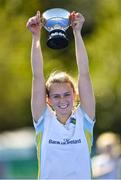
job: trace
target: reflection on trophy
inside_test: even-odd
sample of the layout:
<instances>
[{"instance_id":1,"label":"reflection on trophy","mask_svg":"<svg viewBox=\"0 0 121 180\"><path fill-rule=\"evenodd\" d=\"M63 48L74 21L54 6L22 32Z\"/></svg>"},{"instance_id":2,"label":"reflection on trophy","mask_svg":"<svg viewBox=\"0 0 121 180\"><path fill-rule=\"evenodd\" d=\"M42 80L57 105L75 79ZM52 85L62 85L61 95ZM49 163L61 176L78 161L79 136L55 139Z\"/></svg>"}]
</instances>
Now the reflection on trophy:
<instances>
[{"instance_id":1,"label":"reflection on trophy","mask_svg":"<svg viewBox=\"0 0 121 180\"><path fill-rule=\"evenodd\" d=\"M54 9L50 9L44 12L42 16L43 16L44 20L45 24L44 22L44 27L49 33L49 37L47 41L47 46L53 49L61 49L66 47L67 45L68 47L68 40L66 36L66 31L68 28L70 24L69 18L70 14L71 13L67 11L67 10L59 8L52 8Z\"/></svg>"}]
</instances>

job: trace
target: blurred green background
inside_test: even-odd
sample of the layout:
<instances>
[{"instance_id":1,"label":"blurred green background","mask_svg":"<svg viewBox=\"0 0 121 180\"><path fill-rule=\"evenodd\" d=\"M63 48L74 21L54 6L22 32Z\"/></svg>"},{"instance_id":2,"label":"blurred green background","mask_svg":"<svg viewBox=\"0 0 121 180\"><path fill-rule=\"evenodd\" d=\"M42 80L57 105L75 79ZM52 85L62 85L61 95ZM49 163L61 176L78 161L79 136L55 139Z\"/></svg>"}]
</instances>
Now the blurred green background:
<instances>
[{"instance_id":1,"label":"blurred green background","mask_svg":"<svg viewBox=\"0 0 121 180\"><path fill-rule=\"evenodd\" d=\"M101 133L107 131L112 131L121 135L121 115L120 111L121 107L121 33L121 13L120 9L121 5L121 0L68 0L64 1L64 0L59 1L55 0L44 1L40 0L30 0L25 2L24 0L0 0L0 43L0 132L11 131L25 127L29 127L33 128L30 105L31 89L31 81L32 77L30 61L31 39L31 33L26 28L26 23L29 17L35 15L36 11L40 10L42 14L46 9L58 7L64 8L71 12L73 10L81 12L86 19L83 28L82 33L86 48L88 53L90 66L90 71L94 88L96 99L96 117L97 121L95 125L94 134L94 140ZM45 77L47 78L50 72L57 70L64 70L71 74L76 80L77 70L75 59L74 41L71 28L68 30L69 46L62 50L54 50L50 49L46 46L47 36L48 36L47 32L43 29L42 34L42 47L44 59L44 67ZM35 171L32 177L36 177L36 169ZM25 165L28 162L24 163L21 163Z\"/></svg>"}]
</instances>

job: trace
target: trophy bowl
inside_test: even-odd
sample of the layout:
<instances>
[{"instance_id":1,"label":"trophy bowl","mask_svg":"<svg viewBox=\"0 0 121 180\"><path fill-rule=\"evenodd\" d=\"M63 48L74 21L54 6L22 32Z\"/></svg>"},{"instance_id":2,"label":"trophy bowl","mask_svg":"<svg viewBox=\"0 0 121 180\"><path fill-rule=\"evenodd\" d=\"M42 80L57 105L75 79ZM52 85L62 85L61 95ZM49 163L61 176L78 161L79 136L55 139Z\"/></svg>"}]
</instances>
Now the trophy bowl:
<instances>
[{"instance_id":1,"label":"trophy bowl","mask_svg":"<svg viewBox=\"0 0 121 180\"><path fill-rule=\"evenodd\" d=\"M67 10L60 8L52 8L54 9L50 9L46 11L42 14L42 16L44 20L44 28L49 32L49 36L47 42L47 46L53 49L61 49L66 47L67 45L68 47L68 38L66 36L66 30L69 28L70 24L69 15L70 17L70 12L67 11Z\"/></svg>"}]
</instances>

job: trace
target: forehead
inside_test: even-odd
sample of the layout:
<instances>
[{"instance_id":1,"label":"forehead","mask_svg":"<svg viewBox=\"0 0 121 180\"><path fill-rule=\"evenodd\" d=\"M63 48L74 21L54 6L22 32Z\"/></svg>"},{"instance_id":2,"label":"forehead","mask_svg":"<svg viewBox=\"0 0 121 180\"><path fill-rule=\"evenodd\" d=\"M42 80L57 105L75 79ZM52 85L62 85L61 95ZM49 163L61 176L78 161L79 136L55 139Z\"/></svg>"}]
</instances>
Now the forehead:
<instances>
[{"instance_id":1,"label":"forehead","mask_svg":"<svg viewBox=\"0 0 121 180\"><path fill-rule=\"evenodd\" d=\"M69 92L73 92L73 88L71 87L70 83L53 83L50 87L50 93L60 93Z\"/></svg>"}]
</instances>

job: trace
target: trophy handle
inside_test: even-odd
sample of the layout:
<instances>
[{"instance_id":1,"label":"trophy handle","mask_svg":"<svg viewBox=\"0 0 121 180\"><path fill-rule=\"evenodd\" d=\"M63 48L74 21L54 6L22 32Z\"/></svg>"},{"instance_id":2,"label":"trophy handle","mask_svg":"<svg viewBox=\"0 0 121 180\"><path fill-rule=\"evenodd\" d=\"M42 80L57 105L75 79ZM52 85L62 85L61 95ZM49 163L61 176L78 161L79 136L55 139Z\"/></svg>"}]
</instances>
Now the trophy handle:
<instances>
[{"instance_id":1,"label":"trophy handle","mask_svg":"<svg viewBox=\"0 0 121 180\"><path fill-rule=\"evenodd\" d=\"M43 17L41 17L40 22L44 27L46 23L46 19Z\"/></svg>"}]
</instances>

